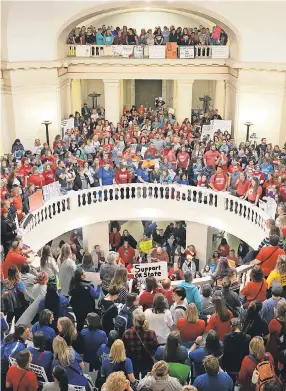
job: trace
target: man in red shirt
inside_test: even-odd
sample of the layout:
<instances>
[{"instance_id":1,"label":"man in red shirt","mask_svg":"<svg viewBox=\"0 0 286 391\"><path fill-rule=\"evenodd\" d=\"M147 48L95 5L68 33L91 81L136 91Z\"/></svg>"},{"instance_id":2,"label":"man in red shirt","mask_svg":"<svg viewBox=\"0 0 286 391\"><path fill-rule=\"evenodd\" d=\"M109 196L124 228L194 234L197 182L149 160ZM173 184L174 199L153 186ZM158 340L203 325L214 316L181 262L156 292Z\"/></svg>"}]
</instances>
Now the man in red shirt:
<instances>
[{"instance_id":1,"label":"man in red shirt","mask_svg":"<svg viewBox=\"0 0 286 391\"><path fill-rule=\"evenodd\" d=\"M190 155L186 152L186 150L185 146L182 146L181 151L178 153L177 158L178 162L178 166L176 167L186 170L188 168L190 159Z\"/></svg>"},{"instance_id":2,"label":"man in red shirt","mask_svg":"<svg viewBox=\"0 0 286 391\"><path fill-rule=\"evenodd\" d=\"M28 263L28 261L27 257L23 256L21 252L22 252L22 241L15 241L12 243L12 247L8 252L3 264L3 270L4 278L7 278L8 274L8 271L11 266L17 267L20 271L22 263L23 264Z\"/></svg>"},{"instance_id":3,"label":"man in red shirt","mask_svg":"<svg viewBox=\"0 0 286 391\"><path fill-rule=\"evenodd\" d=\"M126 240L123 245L119 248L118 252L123 261L124 261L125 265L128 264L133 264L133 260L135 256L135 250L130 246L128 241Z\"/></svg>"},{"instance_id":4,"label":"man in red shirt","mask_svg":"<svg viewBox=\"0 0 286 391\"><path fill-rule=\"evenodd\" d=\"M36 374L29 370L29 365L32 361L32 354L26 349L25 349L18 352L16 356L17 365L12 365L9 369L7 373L6 380L6 389L11 388L18 391L37 391L38 387L38 383Z\"/></svg>"},{"instance_id":5,"label":"man in red shirt","mask_svg":"<svg viewBox=\"0 0 286 391\"><path fill-rule=\"evenodd\" d=\"M131 175L127 170L125 165L121 164L120 169L121 170L117 170L115 176L115 180L117 184L124 184L131 183Z\"/></svg>"},{"instance_id":6,"label":"man in red shirt","mask_svg":"<svg viewBox=\"0 0 286 391\"><path fill-rule=\"evenodd\" d=\"M271 271L275 269L277 261L279 255L285 255L285 251L279 247L280 236L276 235L272 235L269 239L270 243L270 246L266 246L261 249L258 254L257 254L255 263L259 264L264 273L264 276L267 277L271 272Z\"/></svg>"},{"instance_id":7,"label":"man in red shirt","mask_svg":"<svg viewBox=\"0 0 286 391\"><path fill-rule=\"evenodd\" d=\"M13 197L13 198L12 202L17 212L17 216L19 221L21 221L24 216L23 211L23 206L22 199L20 193L19 187L17 186L13 186L11 193Z\"/></svg>"},{"instance_id":8,"label":"man in red shirt","mask_svg":"<svg viewBox=\"0 0 286 391\"><path fill-rule=\"evenodd\" d=\"M45 178L43 175L43 174L38 172L38 169L35 165L32 169L32 170L31 174L28 179L28 183L32 183L33 184L37 187L41 188L46 185Z\"/></svg>"},{"instance_id":9,"label":"man in red shirt","mask_svg":"<svg viewBox=\"0 0 286 391\"><path fill-rule=\"evenodd\" d=\"M215 168L215 167L218 163L220 156L219 152L216 149L215 145L212 145L209 151L205 152L204 157L204 162L205 166L209 166L213 168Z\"/></svg>"},{"instance_id":10,"label":"man in red shirt","mask_svg":"<svg viewBox=\"0 0 286 391\"><path fill-rule=\"evenodd\" d=\"M227 187L228 179L227 181L227 176L223 171L220 165L217 168L217 172L211 176L210 181L210 186L213 190L218 191L225 191Z\"/></svg>"}]
</instances>

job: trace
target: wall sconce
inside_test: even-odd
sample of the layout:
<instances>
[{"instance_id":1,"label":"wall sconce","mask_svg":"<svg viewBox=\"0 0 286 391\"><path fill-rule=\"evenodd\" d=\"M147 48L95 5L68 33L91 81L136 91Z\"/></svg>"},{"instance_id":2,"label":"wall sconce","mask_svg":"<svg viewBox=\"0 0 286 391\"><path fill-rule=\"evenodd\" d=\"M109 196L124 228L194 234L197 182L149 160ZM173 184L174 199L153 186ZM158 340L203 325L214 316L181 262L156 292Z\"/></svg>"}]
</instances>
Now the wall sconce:
<instances>
[{"instance_id":1,"label":"wall sconce","mask_svg":"<svg viewBox=\"0 0 286 391\"><path fill-rule=\"evenodd\" d=\"M53 123L52 122L47 120L45 121L43 121L42 124L44 124L46 128L46 141L49 146L49 125Z\"/></svg>"},{"instance_id":2,"label":"wall sconce","mask_svg":"<svg viewBox=\"0 0 286 391\"><path fill-rule=\"evenodd\" d=\"M246 141L249 141L249 137L250 127L254 124L251 122L246 122L243 124L247 127L246 136Z\"/></svg>"}]
</instances>

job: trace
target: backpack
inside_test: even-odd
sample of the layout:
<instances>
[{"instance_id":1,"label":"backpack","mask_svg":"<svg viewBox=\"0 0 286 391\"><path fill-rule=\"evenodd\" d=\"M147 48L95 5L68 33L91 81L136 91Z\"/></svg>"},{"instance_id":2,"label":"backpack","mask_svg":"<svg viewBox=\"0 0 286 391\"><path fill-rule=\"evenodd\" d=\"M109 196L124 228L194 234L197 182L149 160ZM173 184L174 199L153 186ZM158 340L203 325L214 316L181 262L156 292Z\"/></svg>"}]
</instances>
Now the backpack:
<instances>
[{"instance_id":1,"label":"backpack","mask_svg":"<svg viewBox=\"0 0 286 391\"><path fill-rule=\"evenodd\" d=\"M256 383L256 387L255 390L258 391L263 391L264 389L264 385L269 382L272 381L277 381L278 379L275 373L275 371L274 367L270 361L269 362L269 357L266 353L264 359L264 360L260 362L256 362L258 361L251 355L248 356L251 360L255 362L257 365L255 369L258 373L258 379Z\"/></svg>"},{"instance_id":2,"label":"backpack","mask_svg":"<svg viewBox=\"0 0 286 391\"><path fill-rule=\"evenodd\" d=\"M128 311L126 307L127 306L122 307L124 308L118 309L118 315L115 317L114 322L114 329L117 331L121 337L127 328L128 322Z\"/></svg>"},{"instance_id":3,"label":"backpack","mask_svg":"<svg viewBox=\"0 0 286 391\"><path fill-rule=\"evenodd\" d=\"M1 297L1 301L2 311L6 314L9 312L15 312L16 309L21 308L22 305L20 300L19 293L17 287L17 285L11 286L7 285L7 286L4 285Z\"/></svg>"}]
</instances>

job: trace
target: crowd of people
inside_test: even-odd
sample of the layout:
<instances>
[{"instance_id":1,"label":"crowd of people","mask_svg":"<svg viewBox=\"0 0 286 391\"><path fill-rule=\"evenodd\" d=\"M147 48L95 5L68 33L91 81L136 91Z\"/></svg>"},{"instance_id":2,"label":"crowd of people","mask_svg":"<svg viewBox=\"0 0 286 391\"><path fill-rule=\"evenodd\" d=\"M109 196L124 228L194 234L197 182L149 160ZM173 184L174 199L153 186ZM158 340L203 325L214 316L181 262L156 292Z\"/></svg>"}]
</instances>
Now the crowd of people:
<instances>
[{"instance_id":1,"label":"crowd of people","mask_svg":"<svg viewBox=\"0 0 286 391\"><path fill-rule=\"evenodd\" d=\"M28 250L24 248L21 238L17 238L2 265L1 282L2 305L1 322L1 377L3 390L11 388L15 391L35 391L42 386L43 379L33 365L46 375L42 390L71 391L73 386L81 386L90 391L95 387L104 391L146 391L233 391L237 385L243 390L283 391L286 383L286 256L281 239L282 232L273 219L266 222L269 234L254 253L243 241L235 253L223 238L209 263L201 271L195 245L186 245L184 222L171 223L163 230L157 228L154 222L143 222L144 232L143 239L138 241L114 220L110 227L110 250L106 255L97 244L91 253L85 252L81 245L82 233L78 230L71 232L70 243L61 241L56 249L46 245L42 250L39 270L35 270L28 259ZM151 276L142 281L134 278L134 266L137 262L167 262L169 274L160 282ZM236 269L237 265L253 259L250 280L242 289ZM199 287L192 283L195 277L209 277L209 282ZM170 250L171 238L181 250L173 256ZM90 280L94 272L99 279L95 286ZM144 243L151 240L152 248L148 250Z\"/></svg>"},{"instance_id":2,"label":"crowd of people","mask_svg":"<svg viewBox=\"0 0 286 391\"><path fill-rule=\"evenodd\" d=\"M200 45L226 45L228 41L228 36L224 30L218 26L214 26L210 31L210 27L205 27L201 25L198 27L179 27L175 28L172 24L170 27L165 26L162 28L159 26L153 29L148 29L142 28L139 35L135 28L128 28L127 26L119 27L108 26L104 25L100 27L91 26L87 27L85 26L79 27L75 27L70 33L67 39L67 44L86 45L86 44L101 45L165 45L169 42L173 42L184 46L193 45L191 46Z\"/></svg>"},{"instance_id":3,"label":"crowd of people","mask_svg":"<svg viewBox=\"0 0 286 391\"><path fill-rule=\"evenodd\" d=\"M286 318L286 263L285 246L286 224L285 187L285 147L273 146L263 138L258 145L248 142L237 145L229 133L217 131L211 141L201 140L201 126L221 117L213 108L200 118L195 115L179 124L163 105L156 110L140 107L125 108L120 123L114 125L103 118L97 109L89 110L86 104L74 117L74 128L55 138L52 147L36 139L33 150L26 150L18 139L14 142L9 158L2 159L1 176L1 236L3 248L1 253L2 331L1 357L2 389L12 387L16 391L38 389L38 380L30 367L34 364L45 369L49 382L44 385L45 390L68 390L68 384L90 388L92 382L86 375L86 363L90 372L97 373L96 386L106 391L128 390L203 391L231 391L237 382L246 391L254 389L280 391L285 383L286 347L284 341ZM49 243L41 250L41 267L36 272L29 263L30 249L25 247L17 231L16 218L20 223L29 212L29 197L34 191L58 180L63 192L116 184L141 183L169 184L174 182L184 186L208 187L216 191L228 191L257 205L262 196L274 198L278 204L276 220L270 219L266 222L269 233L255 252L242 241L236 254L223 238L213 257L204 268L200 268L195 247L186 243L185 223L179 221L160 231L152 221L143 222L144 236L138 241L115 221L110 225L110 253L105 254L97 244L91 254L84 252L77 233L72 234L70 244L61 242L58 248L52 250ZM151 276L142 284L134 278L134 263L167 261L169 274L160 283ZM236 266L250 261L254 263L250 280L241 290ZM191 281L200 276L210 277L210 282L199 289ZM89 273L99 273L100 280L94 285L88 279ZM16 358L16 364L9 366L9 357ZM145 245L151 240L151 248Z\"/></svg>"}]
</instances>

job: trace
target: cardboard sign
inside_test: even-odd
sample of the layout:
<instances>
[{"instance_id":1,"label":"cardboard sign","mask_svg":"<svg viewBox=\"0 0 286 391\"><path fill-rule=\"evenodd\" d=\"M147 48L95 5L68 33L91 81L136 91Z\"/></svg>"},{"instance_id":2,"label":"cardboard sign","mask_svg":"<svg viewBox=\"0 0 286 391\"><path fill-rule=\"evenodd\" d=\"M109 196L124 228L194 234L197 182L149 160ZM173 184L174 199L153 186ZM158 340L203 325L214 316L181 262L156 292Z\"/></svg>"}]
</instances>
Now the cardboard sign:
<instances>
[{"instance_id":1,"label":"cardboard sign","mask_svg":"<svg viewBox=\"0 0 286 391\"><path fill-rule=\"evenodd\" d=\"M76 57L90 57L91 55L91 46L89 45L77 45L76 48Z\"/></svg>"},{"instance_id":2,"label":"cardboard sign","mask_svg":"<svg viewBox=\"0 0 286 391\"><path fill-rule=\"evenodd\" d=\"M166 58L169 59L177 59L177 48L178 46L176 42L167 42L166 45Z\"/></svg>"},{"instance_id":3,"label":"cardboard sign","mask_svg":"<svg viewBox=\"0 0 286 391\"><path fill-rule=\"evenodd\" d=\"M194 46L180 46L179 57L185 59L187 59L194 58Z\"/></svg>"},{"instance_id":4,"label":"cardboard sign","mask_svg":"<svg viewBox=\"0 0 286 391\"><path fill-rule=\"evenodd\" d=\"M30 212L32 212L40 208L44 203L42 192L42 190L40 189L36 191L36 192L29 196L29 202Z\"/></svg>"},{"instance_id":5,"label":"cardboard sign","mask_svg":"<svg viewBox=\"0 0 286 391\"><path fill-rule=\"evenodd\" d=\"M215 131L213 127L213 125L203 125L201 135L201 141L204 141L206 143L211 140L213 140L214 135Z\"/></svg>"},{"instance_id":6,"label":"cardboard sign","mask_svg":"<svg viewBox=\"0 0 286 391\"><path fill-rule=\"evenodd\" d=\"M166 46L164 45L150 45L149 48L149 58L154 59L164 59L166 56Z\"/></svg>"},{"instance_id":7,"label":"cardboard sign","mask_svg":"<svg viewBox=\"0 0 286 391\"><path fill-rule=\"evenodd\" d=\"M61 196L61 187L59 183L59 181L57 181L50 184L46 185L42 187L43 197L45 201L45 202L57 197Z\"/></svg>"},{"instance_id":8,"label":"cardboard sign","mask_svg":"<svg viewBox=\"0 0 286 391\"><path fill-rule=\"evenodd\" d=\"M136 264L134 266L134 278L139 280L140 282L144 282L147 277L155 277L157 281L158 280L162 280L167 278L168 276L168 271L167 262L156 262L152 263Z\"/></svg>"}]
</instances>

